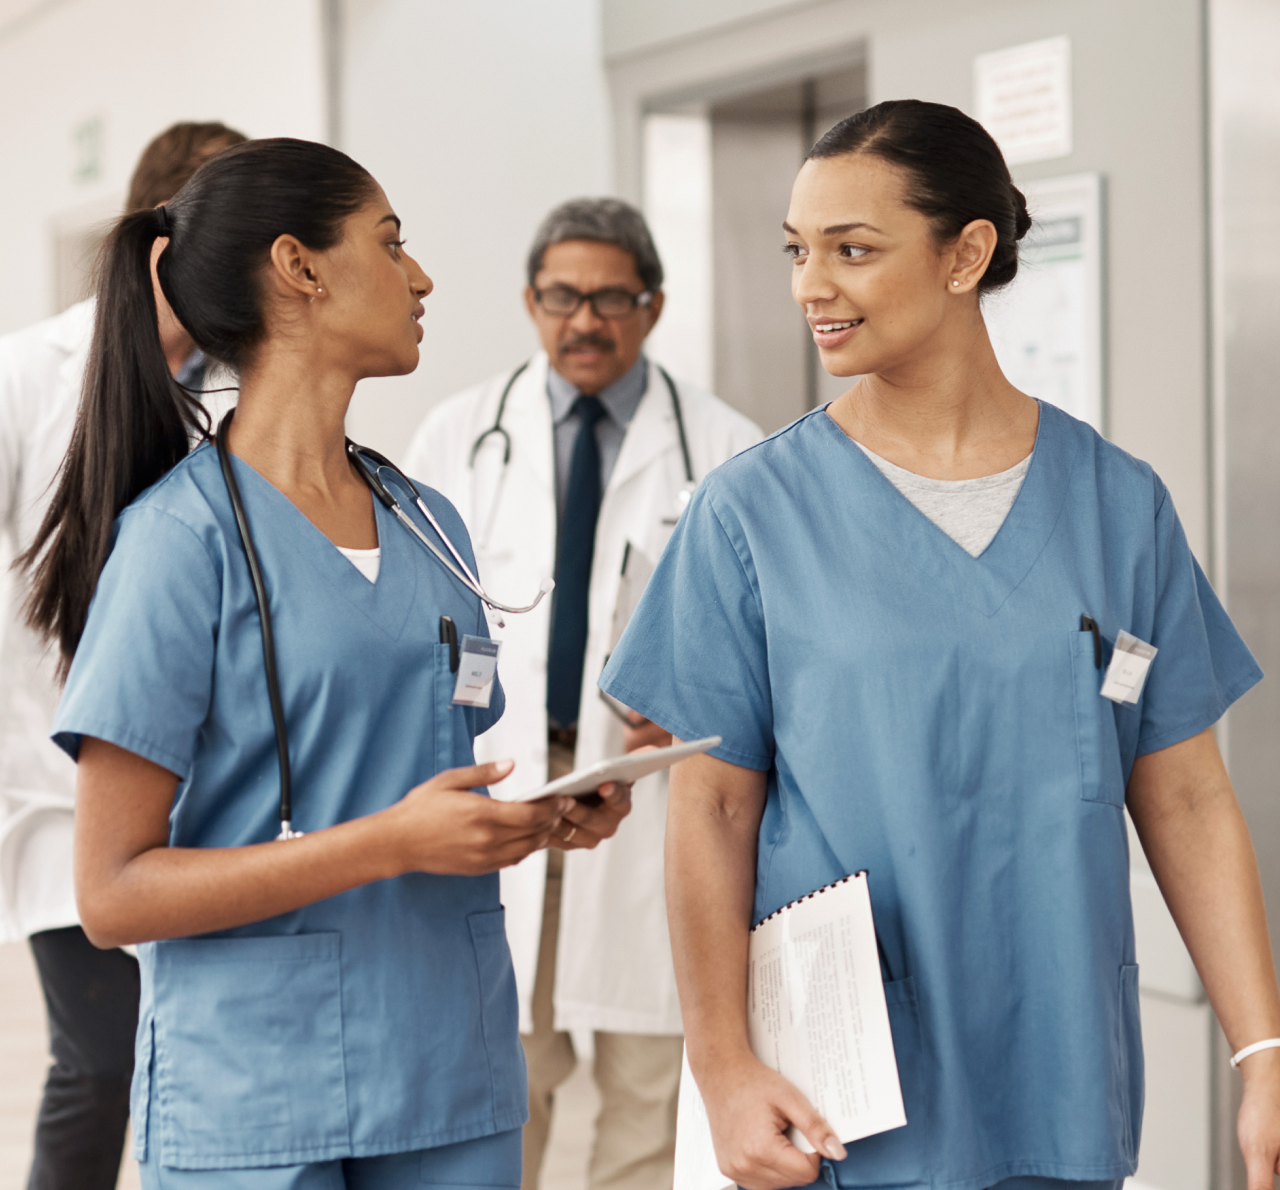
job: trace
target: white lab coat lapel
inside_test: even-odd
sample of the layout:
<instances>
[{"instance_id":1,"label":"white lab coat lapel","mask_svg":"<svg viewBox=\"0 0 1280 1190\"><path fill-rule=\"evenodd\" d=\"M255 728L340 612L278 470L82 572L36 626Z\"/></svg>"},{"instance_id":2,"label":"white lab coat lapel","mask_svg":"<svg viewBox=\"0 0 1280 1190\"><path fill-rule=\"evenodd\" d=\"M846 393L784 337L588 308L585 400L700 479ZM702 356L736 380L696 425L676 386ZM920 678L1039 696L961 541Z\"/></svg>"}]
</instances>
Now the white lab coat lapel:
<instances>
[{"instance_id":1,"label":"white lab coat lapel","mask_svg":"<svg viewBox=\"0 0 1280 1190\"><path fill-rule=\"evenodd\" d=\"M681 1028L665 913L662 857L667 785L665 773L636 784L631 815L615 837L591 851L571 851L566 857L557 957L556 1008L557 1027L646 1034L677 1034ZM600 697L597 682L605 662L619 590L622 559L628 540L656 561L670 531L685 475L670 393L656 366L650 365L648 387L633 417L603 499L597 527L576 761L580 767L623 751L622 724Z\"/></svg>"},{"instance_id":2,"label":"white lab coat lapel","mask_svg":"<svg viewBox=\"0 0 1280 1190\"><path fill-rule=\"evenodd\" d=\"M558 1028L676 1035L681 1029L665 916L662 863L667 778L659 774L636 786L632 813L615 837L593 851L567 852L557 960L556 1015ZM501 438L490 436L471 470L469 454L478 435L492 425L508 372L441 404L428 416L405 461L410 473L438 488L458 506L476 545L480 579L498 599L526 603L542 577L553 572L555 552L554 456L546 355L538 354L512 389L503 422L512 438L511 464L500 492ZM650 366L647 391L637 407L601 503L589 597L589 628L576 760L579 766L622 751L622 725L599 697L597 683L609 642L623 550L629 539L656 562L673 527L685 475L670 393L656 366ZM477 760L516 759L516 771L492 791L500 797L539 786L546 777L545 682L551 599L530 615L506 616L507 628L492 630L504 642L499 669L508 701L501 722L476 741ZM500 874L507 929L519 990L521 1031L532 1030L531 1004L540 939L546 866L545 851ZM683 384L679 387L696 478L760 438L756 427L706 394Z\"/></svg>"}]
</instances>

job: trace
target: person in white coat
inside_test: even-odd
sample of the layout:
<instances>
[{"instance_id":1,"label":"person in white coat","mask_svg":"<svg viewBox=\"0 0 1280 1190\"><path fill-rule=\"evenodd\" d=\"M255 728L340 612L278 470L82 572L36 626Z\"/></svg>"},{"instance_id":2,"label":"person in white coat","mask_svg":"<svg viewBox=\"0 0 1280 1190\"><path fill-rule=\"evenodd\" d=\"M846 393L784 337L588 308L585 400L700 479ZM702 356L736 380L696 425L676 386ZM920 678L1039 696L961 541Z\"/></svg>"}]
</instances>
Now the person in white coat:
<instances>
[{"instance_id":1,"label":"person in white coat","mask_svg":"<svg viewBox=\"0 0 1280 1190\"><path fill-rule=\"evenodd\" d=\"M29 939L46 1001L52 1059L38 1116L28 1190L105 1190L116 1185L125 1132L140 983L136 960L121 950L97 951L81 931L73 888L72 835L75 766L49 738L59 692L55 658L26 625L23 608L28 586L15 578L0 633L0 943ZM94 319L94 300L89 298L54 317L0 339L0 536L10 557L27 549L46 513L75 422ZM223 125L183 123L161 132L143 152L131 181L126 210L156 206L171 197L209 156L246 138ZM220 384L157 290L158 316L167 360L177 381L196 390Z\"/></svg>"},{"instance_id":2,"label":"person in white coat","mask_svg":"<svg viewBox=\"0 0 1280 1190\"><path fill-rule=\"evenodd\" d=\"M513 797L565 772L670 736L625 708L605 702L596 685L607 655L694 486L712 469L761 438L759 428L713 395L673 378L642 349L663 308L662 266L641 213L617 199L581 199L562 204L544 220L529 254L526 302L544 349L527 362L433 408L413 440L404 467L454 500L472 534L482 581L499 599L516 600L550 574L557 584L553 600L492 630L503 641L500 668L509 703L505 719L476 741L477 758L516 757L513 774L490 792ZM524 1190L536 1190L550 1127L554 1093L577 1063L571 1035L593 1039L593 1072L602 1100L588 1171L591 1190L670 1190L683 1033L667 932L663 883L666 773L636 783L631 820L593 852L541 853L502 873L502 892L520 996L521 1029L529 1068L530 1118L524 1137Z\"/></svg>"}]
</instances>

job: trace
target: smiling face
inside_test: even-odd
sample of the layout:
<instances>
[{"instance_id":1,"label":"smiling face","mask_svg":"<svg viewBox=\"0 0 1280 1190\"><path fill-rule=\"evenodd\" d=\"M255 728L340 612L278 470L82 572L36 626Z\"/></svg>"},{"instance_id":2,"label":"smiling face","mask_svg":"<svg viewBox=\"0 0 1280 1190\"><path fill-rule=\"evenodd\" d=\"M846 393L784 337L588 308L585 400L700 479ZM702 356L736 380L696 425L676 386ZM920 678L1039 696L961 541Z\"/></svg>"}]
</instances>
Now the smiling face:
<instances>
[{"instance_id":1,"label":"smiling face","mask_svg":"<svg viewBox=\"0 0 1280 1190\"><path fill-rule=\"evenodd\" d=\"M785 225L786 250L793 258L792 291L809 324L825 370L836 376L883 374L916 362L936 348L944 347L959 321L970 325L977 308L976 286L991 254L987 242L994 243L994 227L985 220L969 225L955 242L940 246L928 218L906 204L906 179L901 169L875 156L859 153L807 161L797 176Z\"/></svg>"},{"instance_id":2,"label":"smiling face","mask_svg":"<svg viewBox=\"0 0 1280 1190\"><path fill-rule=\"evenodd\" d=\"M538 301L535 293L561 286L585 294L616 288L637 297L646 291L631 253L616 245L594 241L572 240L551 245L545 252L534 286L526 289L526 305L554 369L583 393L594 394L623 376L637 361L646 338L659 317L662 306L662 292L653 295L649 306L638 306L620 317L600 318L586 301L571 316L549 314Z\"/></svg>"},{"instance_id":3,"label":"smiling face","mask_svg":"<svg viewBox=\"0 0 1280 1190\"><path fill-rule=\"evenodd\" d=\"M317 340L359 378L407 374L417 367L423 331L419 321L424 311L421 299L432 291L432 283L415 260L404 251L399 222L380 187L366 205L345 220L342 239L332 249L315 255L309 267L316 299L308 302L308 312L316 319Z\"/></svg>"}]
</instances>

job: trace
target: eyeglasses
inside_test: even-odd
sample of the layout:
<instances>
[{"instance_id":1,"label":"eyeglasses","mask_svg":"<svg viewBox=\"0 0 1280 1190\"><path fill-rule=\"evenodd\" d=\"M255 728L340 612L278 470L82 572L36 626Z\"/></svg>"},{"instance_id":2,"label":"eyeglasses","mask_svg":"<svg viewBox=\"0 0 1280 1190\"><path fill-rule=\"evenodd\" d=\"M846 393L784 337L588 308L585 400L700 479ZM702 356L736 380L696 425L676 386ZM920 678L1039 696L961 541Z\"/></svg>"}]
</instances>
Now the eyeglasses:
<instances>
[{"instance_id":1,"label":"eyeglasses","mask_svg":"<svg viewBox=\"0 0 1280 1190\"><path fill-rule=\"evenodd\" d=\"M558 317L568 317L574 315L585 302L589 303L596 316L602 319L620 319L630 314L638 307L648 307L652 301L653 295L649 290L636 295L623 288L604 288L587 293L583 293L571 287L560 285L554 285L542 290L534 290L535 299L547 314Z\"/></svg>"}]
</instances>

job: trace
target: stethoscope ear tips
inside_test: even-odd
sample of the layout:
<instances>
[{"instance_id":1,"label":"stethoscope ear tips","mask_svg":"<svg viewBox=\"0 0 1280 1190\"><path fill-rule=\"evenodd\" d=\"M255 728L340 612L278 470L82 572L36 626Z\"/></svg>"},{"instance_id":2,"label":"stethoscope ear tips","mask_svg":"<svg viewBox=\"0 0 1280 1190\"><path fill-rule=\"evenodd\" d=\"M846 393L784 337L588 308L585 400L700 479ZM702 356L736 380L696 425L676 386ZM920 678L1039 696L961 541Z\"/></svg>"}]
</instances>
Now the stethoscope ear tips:
<instances>
[{"instance_id":1,"label":"stethoscope ear tips","mask_svg":"<svg viewBox=\"0 0 1280 1190\"><path fill-rule=\"evenodd\" d=\"M556 585L554 579L549 576L543 578L539 585L539 593L545 595L553 591Z\"/></svg>"}]
</instances>

